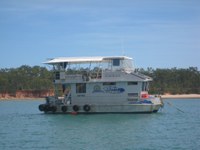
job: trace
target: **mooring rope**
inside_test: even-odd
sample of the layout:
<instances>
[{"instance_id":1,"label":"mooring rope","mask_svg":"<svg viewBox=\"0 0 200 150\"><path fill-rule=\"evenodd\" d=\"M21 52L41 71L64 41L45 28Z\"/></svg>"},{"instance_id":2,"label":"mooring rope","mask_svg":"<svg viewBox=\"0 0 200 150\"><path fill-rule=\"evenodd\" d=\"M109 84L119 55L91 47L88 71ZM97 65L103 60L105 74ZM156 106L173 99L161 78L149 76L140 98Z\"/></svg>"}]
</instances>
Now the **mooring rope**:
<instances>
[{"instance_id":1,"label":"mooring rope","mask_svg":"<svg viewBox=\"0 0 200 150\"><path fill-rule=\"evenodd\" d=\"M167 104L173 107L179 111L183 113L185 112L179 108L171 103L170 102L166 102Z\"/></svg>"}]
</instances>

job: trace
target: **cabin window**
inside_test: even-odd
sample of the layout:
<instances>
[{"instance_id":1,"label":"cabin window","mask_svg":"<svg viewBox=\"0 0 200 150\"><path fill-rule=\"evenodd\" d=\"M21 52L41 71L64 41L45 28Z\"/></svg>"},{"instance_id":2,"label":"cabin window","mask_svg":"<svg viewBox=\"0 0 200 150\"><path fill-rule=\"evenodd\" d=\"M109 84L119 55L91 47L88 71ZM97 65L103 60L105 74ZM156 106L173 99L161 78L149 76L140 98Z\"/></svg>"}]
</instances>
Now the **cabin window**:
<instances>
[{"instance_id":1,"label":"cabin window","mask_svg":"<svg viewBox=\"0 0 200 150\"><path fill-rule=\"evenodd\" d=\"M137 85L139 83L137 82L128 82L128 85Z\"/></svg>"},{"instance_id":2,"label":"cabin window","mask_svg":"<svg viewBox=\"0 0 200 150\"><path fill-rule=\"evenodd\" d=\"M86 93L86 83L77 83L76 86L76 93Z\"/></svg>"},{"instance_id":3,"label":"cabin window","mask_svg":"<svg viewBox=\"0 0 200 150\"><path fill-rule=\"evenodd\" d=\"M116 82L104 82L103 85L106 86L116 85Z\"/></svg>"},{"instance_id":4,"label":"cabin window","mask_svg":"<svg viewBox=\"0 0 200 150\"><path fill-rule=\"evenodd\" d=\"M148 91L148 89L149 83L145 82L143 82L142 85L142 91Z\"/></svg>"},{"instance_id":5,"label":"cabin window","mask_svg":"<svg viewBox=\"0 0 200 150\"><path fill-rule=\"evenodd\" d=\"M144 81L142 84L142 91L145 91L145 87L146 83Z\"/></svg>"},{"instance_id":6,"label":"cabin window","mask_svg":"<svg viewBox=\"0 0 200 150\"><path fill-rule=\"evenodd\" d=\"M138 97L138 93L128 93L128 96L131 97Z\"/></svg>"},{"instance_id":7,"label":"cabin window","mask_svg":"<svg viewBox=\"0 0 200 150\"><path fill-rule=\"evenodd\" d=\"M60 78L60 72L55 72L55 79L59 80Z\"/></svg>"},{"instance_id":8,"label":"cabin window","mask_svg":"<svg viewBox=\"0 0 200 150\"><path fill-rule=\"evenodd\" d=\"M120 59L113 59L113 66L120 66Z\"/></svg>"}]
</instances>

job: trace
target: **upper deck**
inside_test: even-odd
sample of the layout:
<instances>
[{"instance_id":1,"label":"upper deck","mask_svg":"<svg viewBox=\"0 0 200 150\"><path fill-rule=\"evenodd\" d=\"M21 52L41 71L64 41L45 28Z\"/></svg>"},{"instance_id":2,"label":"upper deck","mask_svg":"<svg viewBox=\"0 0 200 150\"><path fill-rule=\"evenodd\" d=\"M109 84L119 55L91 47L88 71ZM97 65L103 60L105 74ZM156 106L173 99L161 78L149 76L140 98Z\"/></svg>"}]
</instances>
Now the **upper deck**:
<instances>
[{"instance_id":1,"label":"upper deck","mask_svg":"<svg viewBox=\"0 0 200 150\"><path fill-rule=\"evenodd\" d=\"M92 82L121 81L149 81L152 79L151 78L134 72L134 66L133 68L132 58L124 56L112 56L108 57L61 57L52 59L45 62L43 63L47 64L52 65L56 73L55 78L57 83L65 82L66 83L88 82Z\"/></svg>"},{"instance_id":2,"label":"upper deck","mask_svg":"<svg viewBox=\"0 0 200 150\"><path fill-rule=\"evenodd\" d=\"M51 59L43 63L48 64L55 66L57 70L61 70L71 66L72 65L77 65L77 64L81 65L86 64L88 64L91 65L87 67L91 67L92 64L99 64L99 66L104 68L105 69L111 70L122 69L128 71L133 71L134 69L132 65L132 58L124 56L113 56L109 57L62 57Z\"/></svg>"}]
</instances>

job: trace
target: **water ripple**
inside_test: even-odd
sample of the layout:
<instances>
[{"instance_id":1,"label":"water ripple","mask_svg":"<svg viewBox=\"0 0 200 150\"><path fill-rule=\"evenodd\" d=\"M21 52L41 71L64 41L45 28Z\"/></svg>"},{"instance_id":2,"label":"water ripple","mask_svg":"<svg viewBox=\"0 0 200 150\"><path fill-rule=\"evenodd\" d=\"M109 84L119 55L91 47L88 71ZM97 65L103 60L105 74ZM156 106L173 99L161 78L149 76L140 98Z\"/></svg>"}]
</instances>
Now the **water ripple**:
<instances>
[{"instance_id":1,"label":"water ripple","mask_svg":"<svg viewBox=\"0 0 200 150\"><path fill-rule=\"evenodd\" d=\"M79 115L46 115L38 111L38 105L43 102L39 101L12 101L0 102L0 149L5 150L15 149L16 150L33 150L37 149L56 150L71 149L94 150L121 150L144 149L150 150L171 149L198 149L200 145L198 141L200 141L200 126L199 128L200 120L200 100L174 100L170 101L187 113L182 113L170 106L166 105L163 111L155 114L123 114Z\"/></svg>"}]
</instances>

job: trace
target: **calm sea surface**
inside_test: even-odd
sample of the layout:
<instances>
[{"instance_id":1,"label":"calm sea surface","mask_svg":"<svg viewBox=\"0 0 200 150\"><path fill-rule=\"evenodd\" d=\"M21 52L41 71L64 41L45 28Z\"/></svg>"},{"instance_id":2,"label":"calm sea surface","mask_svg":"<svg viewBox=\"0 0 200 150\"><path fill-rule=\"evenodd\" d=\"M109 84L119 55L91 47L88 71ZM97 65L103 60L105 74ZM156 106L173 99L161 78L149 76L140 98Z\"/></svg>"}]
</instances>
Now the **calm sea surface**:
<instances>
[{"instance_id":1,"label":"calm sea surface","mask_svg":"<svg viewBox=\"0 0 200 150\"><path fill-rule=\"evenodd\" d=\"M52 115L45 115L38 110L38 105L44 102L40 100L28 100L26 101L22 100L0 101L0 150L37 150L39 149L54 150L129 150L139 149L150 150L164 150L162 149L177 150L196 150L200 149L200 99L190 99L185 100L165 100L165 107L162 111L155 114L112 114L90 115ZM182 113L174 107L177 107L185 112ZM173 103L173 106L168 105L167 102Z\"/></svg>"}]
</instances>

